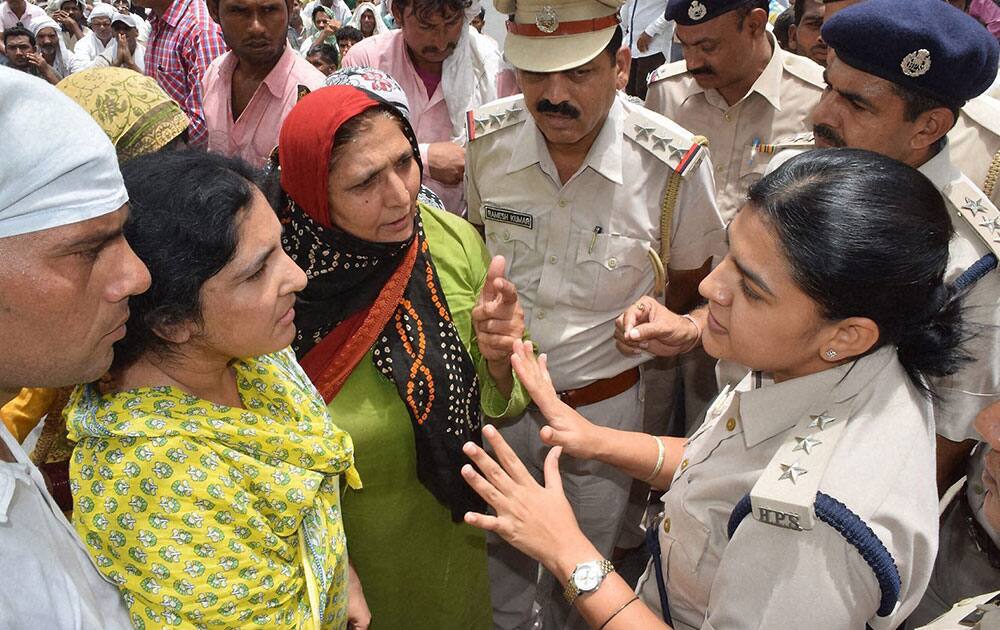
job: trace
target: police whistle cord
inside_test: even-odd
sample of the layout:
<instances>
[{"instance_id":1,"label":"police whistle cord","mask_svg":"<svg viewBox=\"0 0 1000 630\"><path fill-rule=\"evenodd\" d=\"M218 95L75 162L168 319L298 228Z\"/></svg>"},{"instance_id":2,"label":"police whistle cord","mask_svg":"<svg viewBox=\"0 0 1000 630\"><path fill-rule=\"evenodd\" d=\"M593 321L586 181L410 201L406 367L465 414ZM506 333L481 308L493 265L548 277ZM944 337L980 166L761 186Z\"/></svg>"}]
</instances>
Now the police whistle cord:
<instances>
[{"instance_id":1,"label":"police whistle cord","mask_svg":"<svg viewBox=\"0 0 1000 630\"><path fill-rule=\"evenodd\" d=\"M953 286L960 291L963 291L974 284L988 273L997 267L998 263L997 257L992 253L988 253L974 263L954 281Z\"/></svg>"},{"instance_id":2,"label":"police whistle cord","mask_svg":"<svg viewBox=\"0 0 1000 630\"><path fill-rule=\"evenodd\" d=\"M672 619L669 610L669 605L661 560L661 550L658 537L658 532L661 521L656 521L647 526L646 537L646 546L651 555L662 612L662 618L667 625L672 627Z\"/></svg>"},{"instance_id":3,"label":"police whistle cord","mask_svg":"<svg viewBox=\"0 0 1000 630\"><path fill-rule=\"evenodd\" d=\"M821 492L817 492L814 507L816 516L838 531L850 544L856 548L873 571L879 584L881 592L880 606L877 611L878 616L885 617L892 613L898 601L901 588L901 579L893 557L872 529L843 503ZM730 540L740 523L752 510L750 495L746 494L735 506L728 523L728 535ZM997 262L994 257L993 266Z\"/></svg>"}]
</instances>

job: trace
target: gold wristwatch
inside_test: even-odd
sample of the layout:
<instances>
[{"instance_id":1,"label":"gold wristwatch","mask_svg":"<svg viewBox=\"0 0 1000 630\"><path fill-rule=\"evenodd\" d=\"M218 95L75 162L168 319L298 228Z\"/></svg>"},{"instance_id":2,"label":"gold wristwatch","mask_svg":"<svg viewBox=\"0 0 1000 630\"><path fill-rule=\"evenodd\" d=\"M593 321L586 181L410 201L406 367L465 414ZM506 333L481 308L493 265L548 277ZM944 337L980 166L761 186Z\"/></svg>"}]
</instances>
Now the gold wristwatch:
<instances>
[{"instance_id":1,"label":"gold wristwatch","mask_svg":"<svg viewBox=\"0 0 1000 630\"><path fill-rule=\"evenodd\" d=\"M615 570L613 563L605 559L579 563L569 577L564 593L566 600L572 605L578 596L597 590L606 576Z\"/></svg>"}]
</instances>

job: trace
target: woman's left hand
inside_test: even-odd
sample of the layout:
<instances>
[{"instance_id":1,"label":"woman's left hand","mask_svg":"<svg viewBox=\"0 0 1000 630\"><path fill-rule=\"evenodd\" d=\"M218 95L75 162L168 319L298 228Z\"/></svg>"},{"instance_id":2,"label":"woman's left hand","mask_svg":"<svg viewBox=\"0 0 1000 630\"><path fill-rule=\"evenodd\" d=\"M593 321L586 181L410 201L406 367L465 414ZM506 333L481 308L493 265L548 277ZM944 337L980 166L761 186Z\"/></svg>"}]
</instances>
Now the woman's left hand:
<instances>
[{"instance_id":1,"label":"woman's left hand","mask_svg":"<svg viewBox=\"0 0 1000 630\"><path fill-rule=\"evenodd\" d=\"M372 620L372 615L367 604L363 591L360 579L353 566L349 564L348 595L348 630L367 630Z\"/></svg>"},{"instance_id":2,"label":"woman's left hand","mask_svg":"<svg viewBox=\"0 0 1000 630\"><path fill-rule=\"evenodd\" d=\"M525 554L541 562L551 571L560 560L578 555L578 550L590 548L590 544L580 530L570 505L563 491L558 464L561 447L553 447L547 455L544 464L545 487L537 483L514 452L492 425L486 425L482 433L496 454L497 462L480 447L471 442L464 444L463 451L475 463L478 471L470 465L463 466L462 474L466 481L495 511L496 516L470 512L465 514L465 521L472 526L496 533Z\"/></svg>"},{"instance_id":3,"label":"woman's left hand","mask_svg":"<svg viewBox=\"0 0 1000 630\"><path fill-rule=\"evenodd\" d=\"M509 362L514 342L520 340L524 334L524 315L520 305L516 286L504 277L505 259L501 256L495 256L490 263L485 281L476 304L472 311L472 321L479 349L482 355L491 365L491 372L495 366L508 373L510 369Z\"/></svg>"}]
</instances>

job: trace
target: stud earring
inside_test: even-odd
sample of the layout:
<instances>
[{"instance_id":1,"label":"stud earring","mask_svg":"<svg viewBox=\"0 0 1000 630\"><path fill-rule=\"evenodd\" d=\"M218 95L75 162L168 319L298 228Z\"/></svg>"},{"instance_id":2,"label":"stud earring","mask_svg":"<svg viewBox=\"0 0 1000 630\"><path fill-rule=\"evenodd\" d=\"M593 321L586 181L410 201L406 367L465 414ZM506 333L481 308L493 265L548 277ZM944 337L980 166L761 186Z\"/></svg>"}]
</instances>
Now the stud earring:
<instances>
[{"instance_id":1,"label":"stud earring","mask_svg":"<svg viewBox=\"0 0 1000 630\"><path fill-rule=\"evenodd\" d=\"M825 353L826 358L831 359L831 360L836 358L838 354L837 351L836 351L832 349L828 349Z\"/></svg>"}]
</instances>

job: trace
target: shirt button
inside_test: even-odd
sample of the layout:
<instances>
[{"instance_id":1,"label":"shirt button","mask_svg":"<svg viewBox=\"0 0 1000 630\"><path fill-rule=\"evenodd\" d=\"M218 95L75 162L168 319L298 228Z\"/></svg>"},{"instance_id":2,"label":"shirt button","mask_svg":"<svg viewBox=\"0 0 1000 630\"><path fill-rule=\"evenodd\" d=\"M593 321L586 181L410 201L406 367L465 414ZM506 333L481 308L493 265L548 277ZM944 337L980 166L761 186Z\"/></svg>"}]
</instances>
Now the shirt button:
<instances>
[{"instance_id":1,"label":"shirt button","mask_svg":"<svg viewBox=\"0 0 1000 630\"><path fill-rule=\"evenodd\" d=\"M726 427L727 431L728 431L732 432L736 427L737 422L735 418L730 418L727 420Z\"/></svg>"},{"instance_id":2,"label":"shirt button","mask_svg":"<svg viewBox=\"0 0 1000 630\"><path fill-rule=\"evenodd\" d=\"M509 242L511 238L510 232L505 230L502 235L502 240L505 242Z\"/></svg>"},{"instance_id":3,"label":"shirt button","mask_svg":"<svg viewBox=\"0 0 1000 630\"><path fill-rule=\"evenodd\" d=\"M718 173L722 173L724 170L724 166L721 164L720 164L716 166L716 170Z\"/></svg>"},{"instance_id":4,"label":"shirt button","mask_svg":"<svg viewBox=\"0 0 1000 630\"><path fill-rule=\"evenodd\" d=\"M549 257L549 263L552 264L556 264L558 260L557 256L553 256L555 255Z\"/></svg>"},{"instance_id":5,"label":"shirt button","mask_svg":"<svg viewBox=\"0 0 1000 630\"><path fill-rule=\"evenodd\" d=\"M681 463L680 467L683 472L687 467L689 462L688 459L684 459Z\"/></svg>"},{"instance_id":6,"label":"shirt button","mask_svg":"<svg viewBox=\"0 0 1000 630\"><path fill-rule=\"evenodd\" d=\"M726 113L724 117L724 119L728 122L730 122L732 119L731 115L728 113Z\"/></svg>"},{"instance_id":7,"label":"shirt button","mask_svg":"<svg viewBox=\"0 0 1000 630\"><path fill-rule=\"evenodd\" d=\"M670 518L669 517L665 518L664 518L662 526L664 534L668 534L670 532L671 524Z\"/></svg>"},{"instance_id":8,"label":"shirt button","mask_svg":"<svg viewBox=\"0 0 1000 630\"><path fill-rule=\"evenodd\" d=\"M536 314L536 318L540 320L541 320L545 319L546 313L545 311L538 311Z\"/></svg>"},{"instance_id":9,"label":"shirt button","mask_svg":"<svg viewBox=\"0 0 1000 630\"><path fill-rule=\"evenodd\" d=\"M611 269L615 269L617 266L617 259L615 258L610 258L607 262L608 267Z\"/></svg>"},{"instance_id":10,"label":"shirt button","mask_svg":"<svg viewBox=\"0 0 1000 630\"><path fill-rule=\"evenodd\" d=\"M559 199L558 202L558 206L561 207L561 208L566 206L567 204L567 200L563 199Z\"/></svg>"}]
</instances>

